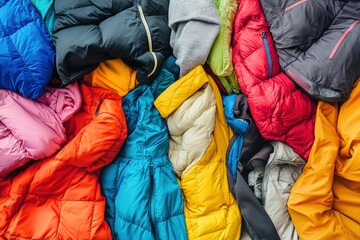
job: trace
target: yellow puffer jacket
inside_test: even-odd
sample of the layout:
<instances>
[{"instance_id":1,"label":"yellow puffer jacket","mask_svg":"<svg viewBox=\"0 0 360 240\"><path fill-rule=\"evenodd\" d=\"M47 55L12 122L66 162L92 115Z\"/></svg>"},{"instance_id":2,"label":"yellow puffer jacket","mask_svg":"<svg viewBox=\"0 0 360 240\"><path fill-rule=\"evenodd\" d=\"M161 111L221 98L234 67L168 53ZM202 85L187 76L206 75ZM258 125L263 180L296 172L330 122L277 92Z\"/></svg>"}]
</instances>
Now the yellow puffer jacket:
<instances>
[{"instance_id":1,"label":"yellow puffer jacket","mask_svg":"<svg viewBox=\"0 0 360 240\"><path fill-rule=\"evenodd\" d=\"M140 83L136 79L136 72L132 68L127 65L120 59L113 59L101 63L95 70L88 74L84 76L84 80L86 84L95 87L99 87L115 91L123 98L128 92L136 87Z\"/></svg>"},{"instance_id":2,"label":"yellow puffer jacket","mask_svg":"<svg viewBox=\"0 0 360 240\"><path fill-rule=\"evenodd\" d=\"M189 239L214 239L218 240L225 239L240 239L241 219L239 209L229 189L227 178L226 163L226 152L232 132L226 121L220 93L213 79L199 65L164 91L155 101L155 106L163 117L167 119L171 139L170 143L169 156L179 180L184 199L184 211Z\"/></svg>"},{"instance_id":3,"label":"yellow puffer jacket","mask_svg":"<svg viewBox=\"0 0 360 240\"><path fill-rule=\"evenodd\" d=\"M359 212L360 206L360 132L360 85L358 80L348 100L340 107L335 103L318 102L315 125L315 139L308 162L304 169L302 174L293 187L290 196L288 203L288 208L296 229L301 239L305 240L320 239L341 239L345 240L356 239L360 239L360 216Z\"/></svg>"}]
</instances>

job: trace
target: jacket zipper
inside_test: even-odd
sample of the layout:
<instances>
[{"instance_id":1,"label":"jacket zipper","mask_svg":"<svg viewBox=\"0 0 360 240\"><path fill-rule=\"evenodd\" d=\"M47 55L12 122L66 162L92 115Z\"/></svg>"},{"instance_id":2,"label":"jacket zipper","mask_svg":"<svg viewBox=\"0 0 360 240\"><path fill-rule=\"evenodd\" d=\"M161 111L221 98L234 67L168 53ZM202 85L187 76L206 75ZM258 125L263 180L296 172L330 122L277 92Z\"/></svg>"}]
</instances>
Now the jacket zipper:
<instances>
[{"instance_id":1,"label":"jacket zipper","mask_svg":"<svg viewBox=\"0 0 360 240\"><path fill-rule=\"evenodd\" d=\"M268 77L271 78L272 76L272 63L270 51L268 42L266 34L266 32L261 32L264 44L267 57L269 69Z\"/></svg>"},{"instance_id":2,"label":"jacket zipper","mask_svg":"<svg viewBox=\"0 0 360 240\"><path fill-rule=\"evenodd\" d=\"M100 107L101 103L102 105L103 100L101 97L98 103L98 105L94 113L96 116L98 114Z\"/></svg>"},{"instance_id":3,"label":"jacket zipper","mask_svg":"<svg viewBox=\"0 0 360 240\"><path fill-rule=\"evenodd\" d=\"M293 4L292 4L285 8L285 12L286 12L299 5L308 1L309 0L301 0L297 2L296 2Z\"/></svg>"},{"instance_id":4,"label":"jacket zipper","mask_svg":"<svg viewBox=\"0 0 360 240\"><path fill-rule=\"evenodd\" d=\"M146 21L143 11L142 6L139 4L137 5L141 20L145 28L148 40L149 48L149 50L153 57L154 61L154 66L152 70L148 75L149 78L155 71L157 67L158 63L158 61L156 55L153 51L153 45L151 36L150 29Z\"/></svg>"},{"instance_id":5,"label":"jacket zipper","mask_svg":"<svg viewBox=\"0 0 360 240\"><path fill-rule=\"evenodd\" d=\"M307 84L304 82L294 74L291 70L287 70L286 73L293 79L301 85L306 89L309 91L311 90L311 87Z\"/></svg>"},{"instance_id":6,"label":"jacket zipper","mask_svg":"<svg viewBox=\"0 0 360 240\"><path fill-rule=\"evenodd\" d=\"M152 233L154 234L154 238L157 239L156 234L156 230L155 225L153 220L154 214L152 214L152 206L153 188L154 182L153 178L154 172L153 162L151 160L150 163L150 170L149 168L150 174L150 179L149 196L149 213L151 228Z\"/></svg>"},{"instance_id":7,"label":"jacket zipper","mask_svg":"<svg viewBox=\"0 0 360 240\"><path fill-rule=\"evenodd\" d=\"M356 20L358 21L354 21L349 27L341 36L335 45L329 56L329 59L332 59L340 45L347 35L355 26L356 25L360 22L360 20Z\"/></svg>"}]
</instances>

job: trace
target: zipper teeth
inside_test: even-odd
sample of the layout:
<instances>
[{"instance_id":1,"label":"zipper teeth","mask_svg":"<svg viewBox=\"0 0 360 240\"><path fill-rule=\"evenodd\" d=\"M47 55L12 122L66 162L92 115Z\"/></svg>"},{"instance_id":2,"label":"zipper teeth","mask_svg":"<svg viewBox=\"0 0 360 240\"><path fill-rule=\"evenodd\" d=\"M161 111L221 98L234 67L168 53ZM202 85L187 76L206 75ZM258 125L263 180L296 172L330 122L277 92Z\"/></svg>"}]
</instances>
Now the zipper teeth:
<instances>
[{"instance_id":1,"label":"zipper teeth","mask_svg":"<svg viewBox=\"0 0 360 240\"><path fill-rule=\"evenodd\" d=\"M272 75L272 63L270 51L267 39L266 34L265 32L262 32L262 37L264 41L265 49L265 50L267 57L269 68L269 77L268 75L269 79Z\"/></svg>"},{"instance_id":2,"label":"zipper teeth","mask_svg":"<svg viewBox=\"0 0 360 240\"><path fill-rule=\"evenodd\" d=\"M152 230L152 231L156 236L155 226L154 226L152 210L152 203L153 191L154 191L153 187L154 181L153 183L154 168L153 163L154 162L150 161L150 190L149 205L149 209L150 223Z\"/></svg>"},{"instance_id":3,"label":"zipper teeth","mask_svg":"<svg viewBox=\"0 0 360 240\"><path fill-rule=\"evenodd\" d=\"M360 20L356 20L358 21L353 22L349 27L341 36L334 47L329 56L329 59L332 59L336 52L338 48L344 39L347 35L355 26L357 24L360 22Z\"/></svg>"},{"instance_id":4,"label":"zipper teeth","mask_svg":"<svg viewBox=\"0 0 360 240\"><path fill-rule=\"evenodd\" d=\"M104 99L100 98L96 109L95 110L94 114L97 115L99 111L100 107L101 103L102 105L103 100Z\"/></svg>"},{"instance_id":5,"label":"zipper teeth","mask_svg":"<svg viewBox=\"0 0 360 240\"><path fill-rule=\"evenodd\" d=\"M303 3L309 1L307 0L301 0L285 8L285 12L286 12L299 5Z\"/></svg>"},{"instance_id":6,"label":"zipper teeth","mask_svg":"<svg viewBox=\"0 0 360 240\"><path fill-rule=\"evenodd\" d=\"M139 3L138 6L137 4L138 8L140 16L140 17L145 28L148 40L149 48L149 50L153 57L154 61L154 66L152 70L148 75L149 78L156 70L158 63L158 61L156 55L153 51L153 46L150 29L144 15L142 7Z\"/></svg>"}]
</instances>

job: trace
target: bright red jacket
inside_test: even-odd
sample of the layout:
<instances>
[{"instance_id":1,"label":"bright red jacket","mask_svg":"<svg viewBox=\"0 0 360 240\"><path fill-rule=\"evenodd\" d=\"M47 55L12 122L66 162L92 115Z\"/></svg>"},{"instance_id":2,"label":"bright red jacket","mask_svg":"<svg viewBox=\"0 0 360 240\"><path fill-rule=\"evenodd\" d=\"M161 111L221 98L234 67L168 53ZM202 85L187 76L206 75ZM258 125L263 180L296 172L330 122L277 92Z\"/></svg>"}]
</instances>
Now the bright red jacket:
<instances>
[{"instance_id":1,"label":"bright red jacket","mask_svg":"<svg viewBox=\"0 0 360 240\"><path fill-rule=\"evenodd\" d=\"M105 208L105 199L101 192L99 180L99 169L113 160L122 146L127 135L127 130L125 118L122 108L122 101L120 96L113 91L80 85L83 101L82 106L78 112L64 124L68 138L66 145L57 153L46 159L37 161L0 182L0 239L105 239L111 239L112 237L110 229L104 218Z\"/></svg>"},{"instance_id":2,"label":"bright red jacket","mask_svg":"<svg viewBox=\"0 0 360 240\"><path fill-rule=\"evenodd\" d=\"M238 9L234 25L233 50L233 60L238 81L241 90L246 96L252 116L262 136L267 140L276 140L284 142L290 146L299 154L307 160L314 138L315 102L312 100L303 92L281 71L276 50L274 44L268 25L260 4L259 0L238 0Z\"/></svg>"}]
</instances>

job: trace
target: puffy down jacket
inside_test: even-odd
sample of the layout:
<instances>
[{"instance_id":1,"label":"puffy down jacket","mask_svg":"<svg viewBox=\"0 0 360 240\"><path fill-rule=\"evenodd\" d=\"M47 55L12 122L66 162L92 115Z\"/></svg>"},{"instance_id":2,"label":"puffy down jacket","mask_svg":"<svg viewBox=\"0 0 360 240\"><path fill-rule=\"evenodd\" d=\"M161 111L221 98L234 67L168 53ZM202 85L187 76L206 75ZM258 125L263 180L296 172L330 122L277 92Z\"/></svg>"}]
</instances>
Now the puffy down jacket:
<instances>
[{"instance_id":1,"label":"puffy down jacket","mask_svg":"<svg viewBox=\"0 0 360 240\"><path fill-rule=\"evenodd\" d=\"M275 47L264 15L259 0L239 0L238 12L235 19L234 27L233 48L233 59L236 73L241 90L246 96L252 116L262 136L267 140L276 140L284 142L290 146L306 160L308 156L314 139L313 128L314 128L315 108L315 103L303 92L281 71Z\"/></svg>"},{"instance_id":2,"label":"puffy down jacket","mask_svg":"<svg viewBox=\"0 0 360 240\"><path fill-rule=\"evenodd\" d=\"M168 130L164 119L162 119L158 111L153 105L155 98L175 80L171 70L175 64L175 57L170 57L165 63L161 72L151 85L140 85L126 95L122 101L128 127L129 135L122 149L117 156L115 160L101 171L101 182L106 200L106 219L110 226L115 239L157 239L164 240L173 239L186 240L187 236L184 215L183 202L179 185L173 168L168 158L169 140ZM129 75L119 80L125 82L132 82Z\"/></svg>"},{"instance_id":3,"label":"puffy down jacket","mask_svg":"<svg viewBox=\"0 0 360 240\"><path fill-rule=\"evenodd\" d=\"M177 175L180 179L180 185L184 199L184 211L189 239L240 239L241 219L238 207L233 196L230 191L227 179L226 158L226 152L232 132L226 121L220 93L213 79L206 74L202 66L198 66L165 90L156 100L154 104L164 118L166 117L171 138L170 143L169 157Z\"/></svg>"},{"instance_id":4,"label":"puffy down jacket","mask_svg":"<svg viewBox=\"0 0 360 240\"><path fill-rule=\"evenodd\" d=\"M91 72L103 61L115 58L120 58L124 60L132 67L137 70L137 81L150 83L157 75L165 58L171 54L171 49L169 44L170 32L168 25L168 10L169 0L120 0L106 1L98 0L94 1L82 0L75 1L71 0L55 0L54 6L57 17L53 31L53 36L56 49L56 66L63 84L65 85L79 79L84 75Z\"/></svg>"},{"instance_id":5,"label":"puffy down jacket","mask_svg":"<svg viewBox=\"0 0 360 240\"><path fill-rule=\"evenodd\" d=\"M301 240L302 239L338 239L343 240L356 239L360 239L360 217L359 213L360 205L360 160L360 147L359 143L360 131L360 124L359 120L360 114L359 102L360 94L360 85L358 80L347 101L340 107L335 103L327 103L319 100L316 116L315 129L315 139L307 165L305 166L302 174L296 182L292 189L288 203L289 212Z\"/></svg>"},{"instance_id":6,"label":"puffy down jacket","mask_svg":"<svg viewBox=\"0 0 360 240\"><path fill-rule=\"evenodd\" d=\"M83 99L83 103L80 110L64 124L68 138L66 145L54 155L46 159L35 162L22 171L11 175L0 182L0 238L11 239L111 239L112 235L109 227L105 220L105 199L101 192L101 188L98 180L100 168L112 161L120 149L127 135L127 129L120 96L114 92L108 90L81 85L80 89Z\"/></svg>"},{"instance_id":7,"label":"puffy down jacket","mask_svg":"<svg viewBox=\"0 0 360 240\"><path fill-rule=\"evenodd\" d=\"M360 75L360 2L356 0L324 0L320 1L300 0L261 0L263 8L271 30L280 59L280 64L289 77L304 91L312 97L326 101L336 102L345 100L350 93L356 80Z\"/></svg>"},{"instance_id":8,"label":"puffy down jacket","mask_svg":"<svg viewBox=\"0 0 360 240\"><path fill-rule=\"evenodd\" d=\"M47 84L50 80L53 72L54 65L55 53L51 43L51 38L42 21L41 17L29 0L0 0L0 84L0 88L7 89L20 94L28 98L34 99L43 95Z\"/></svg>"},{"instance_id":9,"label":"puffy down jacket","mask_svg":"<svg viewBox=\"0 0 360 240\"><path fill-rule=\"evenodd\" d=\"M8 90L0 90L0 180L5 177L16 168L23 165L32 159L36 160L50 156L60 149L63 143L67 140L63 123L71 117L81 107L81 96L77 84L72 84L63 89L48 88L44 95L36 100L28 99Z\"/></svg>"}]
</instances>

